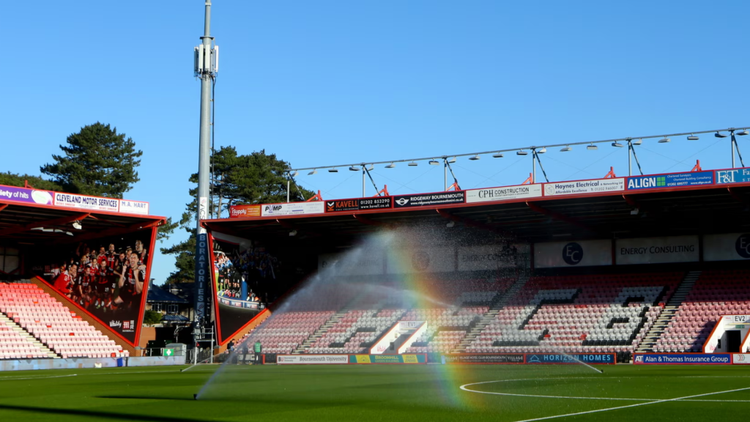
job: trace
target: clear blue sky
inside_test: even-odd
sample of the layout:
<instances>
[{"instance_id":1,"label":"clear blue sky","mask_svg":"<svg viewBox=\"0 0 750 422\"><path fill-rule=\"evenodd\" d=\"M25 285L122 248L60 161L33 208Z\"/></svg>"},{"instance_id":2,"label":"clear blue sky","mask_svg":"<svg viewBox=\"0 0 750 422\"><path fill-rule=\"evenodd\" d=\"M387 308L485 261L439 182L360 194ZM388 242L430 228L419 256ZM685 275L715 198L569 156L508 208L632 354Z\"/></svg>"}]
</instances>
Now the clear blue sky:
<instances>
[{"instance_id":1,"label":"clear blue sky","mask_svg":"<svg viewBox=\"0 0 750 422\"><path fill-rule=\"evenodd\" d=\"M213 0L212 33L222 53L216 92L216 146L233 145L243 154L263 149L298 167L437 156L507 148L703 130L749 125L747 1L628 1L537 1L533 2L406 0L350 1L275 1ZM132 138L144 153L139 171L141 181L124 197L151 202L151 213L179 219L188 201L189 175L197 170L200 83L192 75L192 51L203 31L203 0L162 0L149 2L82 0L72 2L29 0L3 3L4 69L5 79L0 106L1 171L35 174L58 153L67 136L96 121L112 124ZM703 136L696 143L674 138L670 144L645 143L637 150L646 173L688 171L699 158L704 168L730 168L729 140ZM541 157L551 181L603 177L612 165L618 175L627 175L627 151L601 145L598 151L549 152ZM514 155L502 159L460 160L453 166L462 188L519 184L529 175L532 160ZM386 183L391 194L442 191L442 168L421 163L419 167L376 168L373 175L379 188ZM311 190L321 190L324 198L345 198L361 196L361 174L344 170L337 173L300 174L299 182ZM152 276L161 284L172 269L174 259L156 254ZM750 163L750 139L739 139ZM186 238L180 232L160 247ZM376 193L368 183L367 196Z\"/></svg>"}]
</instances>

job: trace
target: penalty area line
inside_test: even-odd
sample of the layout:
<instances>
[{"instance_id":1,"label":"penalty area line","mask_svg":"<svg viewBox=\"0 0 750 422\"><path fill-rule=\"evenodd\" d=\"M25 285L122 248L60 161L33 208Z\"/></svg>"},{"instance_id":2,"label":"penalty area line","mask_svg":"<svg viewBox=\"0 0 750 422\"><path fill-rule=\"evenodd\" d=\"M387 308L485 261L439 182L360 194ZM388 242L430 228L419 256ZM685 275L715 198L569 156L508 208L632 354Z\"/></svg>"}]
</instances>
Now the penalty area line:
<instances>
[{"instance_id":1,"label":"penalty area line","mask_svg":"<svg viewBox=\"0 0 750 422\"><path fill-rule=\"evenodd\" d=\"M657 404L678 401L695 398L729 393L750 390L750 387L745 387L743 388L713 392L667 399L655 400L650 402L640 403L601 409L564 414L529 419L520 420L516 422L530 422L554 419L561 418L605 412L624 409Z\"/></svg>"}]
</instances>

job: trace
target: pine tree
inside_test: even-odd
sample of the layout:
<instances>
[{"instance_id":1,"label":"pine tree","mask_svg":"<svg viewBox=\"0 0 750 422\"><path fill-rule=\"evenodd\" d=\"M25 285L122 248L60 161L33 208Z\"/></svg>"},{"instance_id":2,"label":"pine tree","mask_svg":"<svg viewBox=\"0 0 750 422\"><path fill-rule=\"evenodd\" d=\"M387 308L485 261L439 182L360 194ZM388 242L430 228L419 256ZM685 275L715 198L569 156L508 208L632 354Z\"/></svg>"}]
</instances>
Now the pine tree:
<instances>
[{"instance_id":1,"label":"pine tree","mask_svg":"<svg viewBox=\"0 0 750 422\"><path fill-rule=\"evenodd\" d=\"M44 165L40 168L41 172L52 177L54 182L61 185L67 192L116 198L122 198L123 193L131 189L133 184L139 181L138 174L135 169L140 165L141 150L135 150L135 142L123 133L118 134L116 129L98 122L84 127L80 131L67 137L67 145L59 145L65 155L52 155L56 163Z\"/></svg>"}]
</instances>

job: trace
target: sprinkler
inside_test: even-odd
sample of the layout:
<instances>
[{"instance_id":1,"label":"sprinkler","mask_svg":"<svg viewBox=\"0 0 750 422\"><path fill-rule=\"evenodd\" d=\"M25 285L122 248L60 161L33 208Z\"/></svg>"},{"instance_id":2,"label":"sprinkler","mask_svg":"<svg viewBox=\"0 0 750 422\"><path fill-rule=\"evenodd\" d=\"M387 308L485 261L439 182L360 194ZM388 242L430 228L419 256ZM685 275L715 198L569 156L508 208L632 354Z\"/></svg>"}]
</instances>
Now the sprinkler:
<instances>
[{"instance_id":1,"label":"sprinkler","mask_svg":"<svg viewBox=\"0 0 750 422\"><path fill-rule=\"evenodd\" d=\"M197 400L198 398L198 394L194 394L193 396L194 400Z\"/></svg>"}]
</instances>

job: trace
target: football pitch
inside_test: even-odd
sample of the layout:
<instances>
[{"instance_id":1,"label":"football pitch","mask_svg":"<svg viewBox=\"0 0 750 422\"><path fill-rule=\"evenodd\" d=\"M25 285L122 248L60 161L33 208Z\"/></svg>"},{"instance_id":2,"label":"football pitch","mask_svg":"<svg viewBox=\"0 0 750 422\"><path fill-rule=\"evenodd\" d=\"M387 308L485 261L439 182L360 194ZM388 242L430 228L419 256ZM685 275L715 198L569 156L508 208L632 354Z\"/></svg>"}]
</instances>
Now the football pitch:
<instances>
[{"instance_id":1,"label":"football pitch","mask_svg":"<svg viewBox=\"0 0 750 422\"><path fill-rule=\"evenodd\" d=\"M41 421L54 422L96 420L191 421L303 421L310 420L333 421L497 421L572 420L576 421L691 420L744 420L750 405L750 366L602 366L603 375L581 365L445 365L227 366L222 368L206 365L181 372L185 367L117 368L14 372L0 372L0 421ZM193 396L202 390L197 400Z\"/></svg>"}]
</instances>

